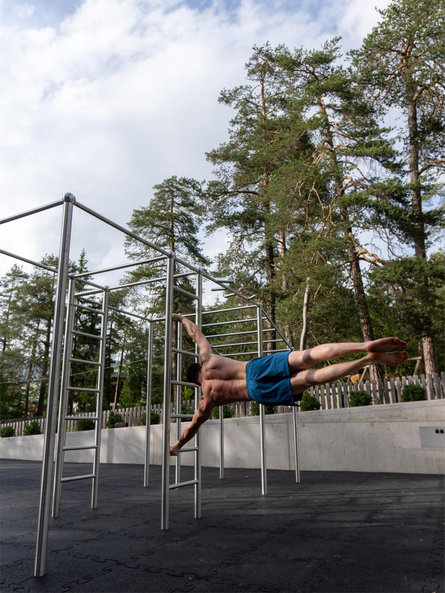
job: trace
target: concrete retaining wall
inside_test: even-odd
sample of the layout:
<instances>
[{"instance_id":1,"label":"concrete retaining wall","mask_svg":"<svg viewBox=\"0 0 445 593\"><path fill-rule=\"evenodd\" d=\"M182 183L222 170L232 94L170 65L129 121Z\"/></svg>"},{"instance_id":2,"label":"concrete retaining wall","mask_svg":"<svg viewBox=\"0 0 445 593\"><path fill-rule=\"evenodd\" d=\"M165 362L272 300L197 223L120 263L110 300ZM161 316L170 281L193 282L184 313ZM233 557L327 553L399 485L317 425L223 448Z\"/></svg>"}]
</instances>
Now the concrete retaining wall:
<instances>
[{"instance_id":1,"label":"concrete retaining wall","mask_svg":"<svg viewBox=\"0 0 445 593\"><path fill-rule=\"evenodd\" d=\"M419 402L299 413L299 443L301 470L387 472L445 474L445 400ZM224 420L225 467L260 468L259 435L259 417ZM266 460L268 469L294 470L294 451L292 417L291 413L266 416ZM143 463L145 427L103 429L102 434L101 463ZM0 458L42 460L43 435L24 436L0 439ZM219 467L219 421L208 421L201 429L202 465ZM161 462L162 426L152 426L150 462L158 466ZM67 445L93 443L93 431L68 434ZM92 460L92 451L67 452L66 460L83 462ZM192 464L193 453L182 455L184 465ZM176 426L172 425L172 442L176 433Z\"/></svg>"}]
</instances>

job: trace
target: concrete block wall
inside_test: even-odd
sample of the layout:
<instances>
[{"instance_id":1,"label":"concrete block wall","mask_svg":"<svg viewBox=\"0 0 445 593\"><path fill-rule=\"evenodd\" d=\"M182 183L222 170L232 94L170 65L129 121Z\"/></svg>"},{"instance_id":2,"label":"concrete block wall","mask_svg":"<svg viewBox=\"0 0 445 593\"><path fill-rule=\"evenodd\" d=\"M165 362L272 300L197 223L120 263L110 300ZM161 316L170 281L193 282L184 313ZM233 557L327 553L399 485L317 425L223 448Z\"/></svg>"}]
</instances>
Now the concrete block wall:
<instances>
[{"instance_id":1,"label":"concrete block wall","mask_svg":"<svg viewBox=\"0 0 445 593\"><path fill-rule=\"evenodd\" d=\"M313 471L349 471L445 474L445 400L429 401L299 413L298 436L301 469ZM225 467L260 468L259 431L259 417L249 417L224 420ZM294 451L292 414L266 415L266 462L269 469L294 470ZM128 463L143 464L145 427L106 429L102 431L101 463ZM43 435L0 439L0 458L42 460ZM208 421L201 429L201 457L203 466L219 467L219 421ZM152 426L150 463L157 465L161 464L162 426ZM68 433L67 445L93 443L93 431ZM81 462L92 461L92 451L67 452L66 461ZM193 453L182 455L183 465L192 465ZM175 441L176 427L173 423L171 430L171 441Z\"/></svg>"}]
</instances>

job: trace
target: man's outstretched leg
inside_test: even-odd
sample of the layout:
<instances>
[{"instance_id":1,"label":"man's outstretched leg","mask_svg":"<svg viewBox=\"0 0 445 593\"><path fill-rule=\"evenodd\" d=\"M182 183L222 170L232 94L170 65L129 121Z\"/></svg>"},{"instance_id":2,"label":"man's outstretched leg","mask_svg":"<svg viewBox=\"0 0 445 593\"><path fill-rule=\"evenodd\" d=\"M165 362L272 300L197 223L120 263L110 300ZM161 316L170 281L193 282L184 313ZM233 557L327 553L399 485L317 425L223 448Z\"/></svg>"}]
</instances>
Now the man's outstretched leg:
<instances>
[{"instance_id":1,"label":"man's outstretched leg","mask_svg":"<svg viewBox=\"0 0 445 593\"><path fill-rule=\"evenodd\" d=\"M339 363L319 369L308 369L297 372L295 376L291 377L291 388L294 395L302 392L312 386L335 381L344 377L355 373L366 365L379 363L383 364L396 366L401 364L406 361L409 355L406 351L385 352L379 351L369 351L366 356L358 360ZM372 341L367 344L373 344Z\"/></svg>"},{"instance_id":2,"label":"man's outstretched leg","mask_svg":"<svg viewBox=\"0 0 445 593\"><path fill-rule=\"evenodd\" d=\"M387 352L402 351L406 349L407 343L399 338L391 337L365 342L359 342L331 343L319 345L303 351L294 351L289 354L289 367L292 372L299 371L306 369L320 362L337 359L354 353L363 352Z\"/></svg>"}]
</instances>

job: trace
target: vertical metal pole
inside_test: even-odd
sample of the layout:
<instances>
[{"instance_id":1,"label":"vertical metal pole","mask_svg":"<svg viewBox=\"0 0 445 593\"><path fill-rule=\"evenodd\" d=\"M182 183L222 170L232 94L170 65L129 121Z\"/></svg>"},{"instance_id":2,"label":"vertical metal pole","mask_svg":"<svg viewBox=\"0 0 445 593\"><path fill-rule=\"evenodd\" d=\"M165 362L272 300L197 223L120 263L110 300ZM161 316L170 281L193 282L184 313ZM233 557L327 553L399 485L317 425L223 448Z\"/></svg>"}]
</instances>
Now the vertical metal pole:
<instances>
[{"instance_id":1,"label":"vertical metal pole","mask_svg":"<svg viewBox=\"0 0 445 593\"><path fill-rule=\"evenodd\" d=\"M201 468L200 445L200 437L199 430L195 437L195 443L196 449L194 453L195 457L194 474L194 479L198 481L194 486L194 518L197 519L201 518L201 511L202 507L201 498ZM202 324L202 295L203 281L201 268L200 267L197 275L196 294L197 297L195 305L195 318L196 324L201 330ZM201 394L201 387L195 389L195 410L197 410ZM195 343L195 352L199 352L197 346Z\"/></svg>"},{"instance_id":2,"label":"vertical metal pole","mask_svg":"<svg viewBox=\"0 0 445 593\"><path fill-rule=\"evenodd\" d=\"M48 540L49 519L51 507L54 464L55 432L56 428L57 404L59 385L66 295L73 208L76 199L70 194L66 194L64 200L63 214L58 266L57 286L54 319L53 337L48 385L47 412L42 469L40 497L36 549L34 569L34 576L43 576L46 571L46 560Z\"/></svg>"},{"instance_id":3,"label":"vertical metal pole","mask_svg":"<svg viewBox=\"0 0 445 593\"><path fill-rule=\"evenodd\" d=\"M66 426L65 419L68 403L67 399L69 378L70 374L70 359L72 348L72 332L74 324L74 309L72 304L74 300L75 280L70 277L68 288L68 297L67 314L65 330L62 376L61 382L59 411L58 422L58 429L56 439L56 457L54 481L54 490L52 512L52 517L58 517L61 497L61 481L64 463L64 450L66 435Z\"/></svg>"},{"instance_id":4,"label":"vertical metal pole","mask_svg":"<svg viewBox=\"0 0 445 593\"><path fill-rule=\"evenodd\" d=\"M153 345L153 323L149 321L148 332L147 361L147 372L146 414L145 446L144 469L144 487L148 487L149 477L150 451L151 425L151 403L152 381L152 367Z\"/></svg>"},{"instance_id":5,"label":"vertical metal pole","mask_svg":"<svg viewBox=\"0 0 445 593\"><path fill-rule=\"evenodd\" d=\"M224 407L220 405L219 410L219 423L220 443L220 479L224 479Z\"/></svg>"},{"instance_id":6,"label":"vertical metal pole","mask_svg":"<svg viewBox=\"0 0 445 593\"><path fill-rule=\"evenodd\" d=\"M161 530L169 530L169 485L170 481L169 477L170 459L169 451L170 441L170 419L171 397L171 376L172 362L171 358L172 350L172 324L173 302L174 264L174 254L170 253L167 263L165 326L164 365L164 382L163 405L163 425L162 448L162 482L161 493L162 497L161 512Z\"/></svg>"},{"instance_id":7,"label":"vertical metal pole","mask_svg":"<svg viewBox=\"0 0 445 593\"><path fill-rule=\"evenodd\" d=\"M265 421L264 406L260 403L260 446L261 468L261 475L262 495L267 495L267 475L266 462L265 439ZM258 355L259 357L263 356L263 342L262 319L263 315L262 310L262 303L257 303L257 329L258 351Z\"/></svg>"},{"instance_id":8,"label":"vertical metal pole","mask_svg":"<svg viewBox=\"0 0 445 593\"><path fill-rule=\"evenodd\" d=\"M93 464L93 476L91 503L91 509L97 509L98 490L99 478L100 460L101 438L104 384L106 353L106 338L108 319L109 288L105 287L102 306L102 324L101 333L102 339L100 345L99 359L100 363L99 370L99 374L97 382L97 389L99 390L96 401L96 418L99 418L96 422L94 459Z\"/></svg>"},{"instance_id":9,"label":"vertical metal pole","mask_svg":"<svg viewBox=\"0 0 445 593\"><path fill-rule=\"evenodd\" d=\"M180 416L182 409L182 387L178 383L176 386L176 395L175 402L176 414ZM177 381L181 381L182 361L182 355L178 352L176 355L176 377ZM178 455L175 460L176 467L175 468L175 482L178 483L181 481L181 455ZM182 322L177 322L177 348L182 349ZM182 425L180 417L176 417L176 440L179 440L181 436L181 431Z\"/></svg>"},{"instance_id":10,"label":"vertical metal pole","mask_svg":"<svg viewBox=\"0 0 445 593\"><path fill-rule=\"evenodd\" d=\"M295 468L295 475L296 483L300 483L301 480L300 475L300 462L299 457L298 434L298 408L295 406L293 409L293 420L294 442Z\"/></svg>"}]
</instances>

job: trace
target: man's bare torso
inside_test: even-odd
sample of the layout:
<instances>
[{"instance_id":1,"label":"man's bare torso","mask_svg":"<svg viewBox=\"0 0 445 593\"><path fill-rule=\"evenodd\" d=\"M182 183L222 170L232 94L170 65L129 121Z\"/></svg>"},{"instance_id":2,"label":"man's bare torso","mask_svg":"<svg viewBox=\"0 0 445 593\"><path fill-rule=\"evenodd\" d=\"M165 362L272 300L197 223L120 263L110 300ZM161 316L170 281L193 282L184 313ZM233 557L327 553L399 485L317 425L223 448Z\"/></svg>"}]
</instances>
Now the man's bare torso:
<instances>
[{"instance_id":1,"label":"man's bare torso","mask_svg":"<svg viewBox=\"0 0 445 593\"><path fill-rule=\"evenodd\" d=\"M203 398L212 400L215 405L222 405L239 401L249 401L246 382L246 362L242 362L216 355L212 355L208 361L204 363L202 367L201 384Z\"/></svg>"}]
</instances>

